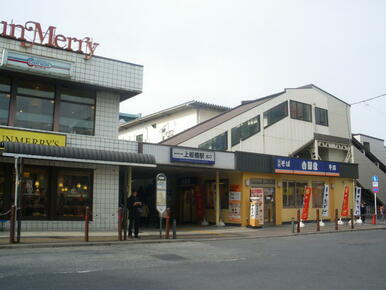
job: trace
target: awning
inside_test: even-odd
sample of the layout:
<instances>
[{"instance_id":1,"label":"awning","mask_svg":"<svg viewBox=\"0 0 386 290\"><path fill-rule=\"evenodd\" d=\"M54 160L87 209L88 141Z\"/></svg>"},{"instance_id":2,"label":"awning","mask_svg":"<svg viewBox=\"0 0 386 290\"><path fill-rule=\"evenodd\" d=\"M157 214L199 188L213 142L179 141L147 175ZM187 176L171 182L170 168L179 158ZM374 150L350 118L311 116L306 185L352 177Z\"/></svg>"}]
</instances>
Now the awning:
<instances>
[{"instance_id":1,"label":"awning","mask_svg":"<svg viewBox=\"0 0 386 290\"><path fill-rule=\"evenodd\" d=\"M128 152L121 152L104 150L86 149L82 148L66 147L50 146L24 143L2 142L0 146L3 150L0 149L0 155L7 157L17 157L31 159L40 159L57 161L76 162L97 164L130 166L145 167L156 167L154 156L149 154L134 153Z\"/></svg>"}]
</instances>

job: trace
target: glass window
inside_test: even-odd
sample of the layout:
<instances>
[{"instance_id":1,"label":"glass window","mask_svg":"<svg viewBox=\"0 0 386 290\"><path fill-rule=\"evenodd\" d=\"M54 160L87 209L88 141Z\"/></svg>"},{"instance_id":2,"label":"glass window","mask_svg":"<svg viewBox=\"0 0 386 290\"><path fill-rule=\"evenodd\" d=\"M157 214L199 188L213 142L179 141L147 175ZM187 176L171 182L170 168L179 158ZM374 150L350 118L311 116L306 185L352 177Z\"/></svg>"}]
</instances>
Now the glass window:
<instances>
[{"instance_id":1,"label":"glass window","mask_svg":"<svg viewBox=\"0 0 386 290\"><path fill-rule=\"evenodd\" d=\"M265 112L264 112L263 116L264 122L264 127L267 127L279 121L287 116L288 116L288 102L286 101L282 103Z\"/></svg>"},{"instance_id":2,"label":"glass window","mask_svg":"<svg viewBox=\"0 0 386 290\"><path fill-rule=\"evenodd\" d=\"M328 126L328 111L325 109L320 108L316 107L315 108L315 120L316 124L326 126Z\"/></svg>"},{"instance_id":3,"label":"glass window","mask_svg":"<svg viewBox=\"0 0 386 290\"><path fill-rule=\"evenodd\" d=\"M62 132L88 135L92 135L94 130L94 117L95 113L94 110L94 106L73 103L61 102L60 109L60 131Z\"/></svg>"},{"instance_id":4,"label":"glass window","mask_svg":"<svg viewBox=\"0 0 386 290\"><path fill-rule=\"evenodd\" d=\"M20 127L36 129L45 130L52 130L53 120L53 115L54 101L46 99L32 97L22 96L16 96L16 109L15 126Z\"/></svg>"},{"instance_id":5,"label":"glass window","mask_svg":"<svg viewBox=\"0 0 386 290\"><path fill-rule=\"evenodd\" d=\"M290 103L290 114L291 118L305 121L312 122L312 113L311 106L312 105L294 101L291 100Z\"/></svg>"},{"instance_id":6,"label":"glass window","mask_svg":"<svg viewBox=\"0 0 386 290\"><path fill-rule=\"evenodd\" d=\"M320 208L322 207L324 188L324 182L312 182L312 202L313 208Z\"/></svg>"},{"instance_id":7,"label":"glass window","mask_svg":"<svg viewBox=\"0 0 386 290\"><path fill-rule=\"evenodd\" d=\"M138 135L136 137L136 141L139 142L143 142L143 134Z\"/></svg>"},{"instance_id":8,"label":"glass window","mask_svg":"<svg viewBox=\"0 0 386 290\"><path fill-rule=\"evenodd\" d=\"M59 130L62 132L87 135L94 135L95 105L95 99L92 91L86 90L79 90L65 87L61 89L60 117L59 126Z\"/></svg>"},{"instance_id":9,"label":"glass window","mask_svg":"<svg viewBox=\"0 0 386 290\"><path fill-rule=\"evenodd\" d=\"M0 125L7 125L8 123L9 108L10 100L10 80L6 78L2 77L0 77Z\"/></svg>"},{"instance_id":10,"label":"glass window","mask_svg":"<svg viewBox=\"0 0 386 290\"><path fill-rule=\"evenodd\" d=\"M0 213L4 213L8 211L10 208L10 196L11 194L9 188L11 181L4 167L0 165ZM10 216L8 215L3 215L5 216L0 216L0 219L6 219Z\"/></svg>"},{"instance_id":11,"label":"glass window","mask_svg":"<svg viewBox=\"0 0 386 290\"><path fill-rule=\"evenodd\" d=\"M309 185L305 182L284 181L283 184L283 207L286 208L301 208L302 206L303 198L305 191L305 187Z\"/></svg>"},{"instance_id":12,"label":"glass window","mask_svg":"<svg viewBox=\"0 0 386 290\"><path fill-rule=\"evenodd\" d=\"M30 218L40 218L48 216L48 211L47 207L48 203L48 187L49 181L48 174L48 170L39 168L32 168L30 169L26 169L23 173L23 181L21 184L22 208L22 213L23 217Z\"/></svg>"},{"instance_id":13,"label":"glass window","mask_svg":"<svg viewBox=\"0 0 386 290\"><path fill-rule=\"evenodd\" d=\"M24 81L20 81L18 84L17 90L17 94L20 95L26 95L40 97L45 98L54 99L55 95L54 85L53 87L53 85L38 83L40 82Z\"/></svg>"},{"instance_id":14,"label":"glass window","mask_svg":"<svg viewBox=\"0 0 386 290\"><path fill-rule=\"evenodd\" d=\"M228 135L227 132L225 132L203 143L198 146L199 148L217 150L227 150L228 148L228 143L227 139Z\"/></svg>"},{"instance_id":15,"label":"glass window","mask_svg":"<svg viewBox=\"0 0 386 290\"><path fill-rule=\"evenodd\" d=\"M231 129L231 138L232 146L233 146L259 132L260 130L260 115L258 116L253 118L245 122L238 126Z\"/></svg>"},{"instance_id":16,"label":"glass window","mask_svg":"<svg viewBox=\"0 0 386 290\"><path fill-rule=\"evenodd\" d=\"M79 218L83 219L85 212L85 206L92 206L91 185L91 172L87 171L67 170L60 170L58 173L57 189L56 212L57 217Z\"/></svg>"}]
</instances>

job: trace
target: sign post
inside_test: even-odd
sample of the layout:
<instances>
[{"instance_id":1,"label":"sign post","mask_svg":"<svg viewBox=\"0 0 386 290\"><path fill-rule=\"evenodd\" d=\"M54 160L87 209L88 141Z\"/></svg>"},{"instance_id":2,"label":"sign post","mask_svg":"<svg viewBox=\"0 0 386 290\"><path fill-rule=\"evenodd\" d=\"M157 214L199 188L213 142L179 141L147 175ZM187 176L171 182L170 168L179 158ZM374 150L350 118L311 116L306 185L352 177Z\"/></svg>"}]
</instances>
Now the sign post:
<instances>
[{"instance_id":1,"label":"sign post","mask_svg":"<svg viewBox=\"0 0 386 290\"><path fill-rule=\"evenodd\" d=\"M377 218L377 194L379 191L379 180L378 176L372 176L372 184L374 196L374 206L375 218Z\"/></svg>"},{"instance_id":2,"label":"sign post","mask_svg":"<svg viewBox=\"0 0 386 290\"><path fill-rule=\"evenodd\" d=\"M159 211L160 219L160 238L162 238L162 216L166 210L166 205L167 207L166 200L167 180L166 175L162 173L158 173L156 177L156 206L158 213Z\"/></svg>"}]
</instances>

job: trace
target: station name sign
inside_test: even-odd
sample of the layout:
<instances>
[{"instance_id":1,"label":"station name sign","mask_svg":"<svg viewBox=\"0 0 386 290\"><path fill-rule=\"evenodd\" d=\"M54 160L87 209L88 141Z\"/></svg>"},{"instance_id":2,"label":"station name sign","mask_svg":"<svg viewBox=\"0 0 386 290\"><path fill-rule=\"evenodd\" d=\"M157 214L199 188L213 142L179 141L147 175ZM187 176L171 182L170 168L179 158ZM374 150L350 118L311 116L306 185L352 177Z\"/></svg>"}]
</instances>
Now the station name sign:
<instances>
[{"instance_id":1,"label":"station name sign","mask_svg":"<svg viewBox=\"0 0 386 290\"><path fill-rule=\"evenodd\" d=\"M90 37L79 38L71 37L56 33L56 26L50 26L44 31L42 28L40 23L32 21L27 21L24 25L9 23L5 21L1 21L2 29L0 26L0 36L15 39L21 41L21 46L27 48L31 47L36 44L63 49L69 51L77 52L85 54L85 59L89 59L93 56L96 49L99 44L92 41Z\"/></svg>"},{"instance_id":2,"label":"station name sign","mask_svg":"<svg viewBox=\"0 0 386 290\"><path fill-rule=\"evenodd\" d=\"M184 162L188 163L207 164L215 164L215 152L195 149L175 148L171 148L171 156L170 158L172 162Z\"/></svg>"},{"instance_id":3,"label":"station name sign","mask_svg":"<svg viewBox=\"0 0 386 290\"><path fill-rule=\"evenodd\" d=\"M274 160L275 164L274 165L275 173L298 174L309 175L332 176L340 176L339 165L338 163L325 161L309 160L295 158L283 157L276 157Z\"/></svg>"}]
</instances>

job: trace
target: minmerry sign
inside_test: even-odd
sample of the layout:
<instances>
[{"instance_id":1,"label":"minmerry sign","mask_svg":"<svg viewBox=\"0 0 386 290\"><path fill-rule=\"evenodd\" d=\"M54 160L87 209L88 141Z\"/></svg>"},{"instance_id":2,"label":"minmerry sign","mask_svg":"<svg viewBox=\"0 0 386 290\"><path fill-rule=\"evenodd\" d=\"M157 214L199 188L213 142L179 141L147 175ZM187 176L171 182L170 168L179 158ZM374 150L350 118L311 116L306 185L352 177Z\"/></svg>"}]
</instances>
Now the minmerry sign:
<instances>
[{"instance_id":1,"label":"minmerry sign","mask_svg":"<svg viewBox=\"0 0 386 290\"><path fill-rule=\"evenodd\" d=\"M0 21L0 36L15 39L21 41L21 46L28 48L33 46L34 44L38 44L62 49L75 52L79 52L85 54L85 59L89 59L93 56L97 46L100 44L94 43L90 37L78 38L63 35L56 33L56 27L50 25L45 31L39 22L29 21L24 24L25 25L9 23L5 21Z\"/></svg>"}]
</instances>

